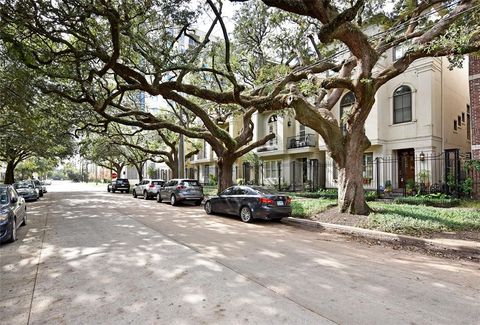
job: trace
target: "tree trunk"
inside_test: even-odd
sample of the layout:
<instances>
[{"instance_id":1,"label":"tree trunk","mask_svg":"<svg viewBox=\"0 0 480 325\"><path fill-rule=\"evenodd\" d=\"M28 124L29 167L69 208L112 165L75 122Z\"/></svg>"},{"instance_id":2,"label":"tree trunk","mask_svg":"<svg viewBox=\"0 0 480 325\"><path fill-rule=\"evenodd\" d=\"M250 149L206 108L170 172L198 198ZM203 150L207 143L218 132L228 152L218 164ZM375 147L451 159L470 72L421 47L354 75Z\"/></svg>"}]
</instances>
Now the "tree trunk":
<instances>
[{"instance_id":1,"label":"tree trunk","mask_svg":"<svg viewBox=\"0 0 480 325\"><path fill-rule=\"evenodd\" d=\"M6 170L4 183L7 184L12 184L15 182L14 177L15 164L13 161L9 161L7 164Z\"/></svg>"},{"instance_id":2,"label":"tree trunk","mask_svg":"<svg viewBox=\"0 0 480 325\"><path fill-rule=\"evenodd\" d=\"M140 183L143 179L143 162L142 164L138 166L136 164L135 167L136 169L138 174L139 180Z\"/></svg>"},{"instance_id":3,"label":"tree trunk","mask_svg":"<svg viewBox=\"0 0 480 325\"><path fill-rule=\"evenodd\" d=\"M346 145L348 149L344 153L345 156L342 163L338 164L339 171L338 174L338 203L340 212L344 213L364 215L369 215L370 210L365 200L365 194L363 186L363 156L365 145L362 145L362 136L356 136L351 138L350 143Z\"/></svg>"},{"instance_id":4,"label":"tree trunk","mask_svg":"<svg viewBox=\"0 0 480 325\"><path fill-rule=\"evenodd\" d=\"M218 193L233 185L233 179L232 181L233 171L233 165L236 159L232 157L225 158L225 154L224 157L220 158L218 161Z\"/></svg>"},{"instance_id":5,"label":"tree trunk","mask_svg":"<svg viewBox=\"0 0 480 325\"><path fill-rule=\"evenodd\" d=\"M121 171L122 173L123 166L119 165L115 165L115 171L117 175L117 178L122 178Z\"/></svg>"},{"instance_id":6,"label":"tree trunk","mask_svg":"<svg viewBox=\"0 0 480 325\"><path fill-rule=\"evenodd\" d=\"M172 174L172 178L177 178L179 177L178 170L178 165L177 160L169 160L165 162L170 169Z\"/></svg>"}]
</instances>

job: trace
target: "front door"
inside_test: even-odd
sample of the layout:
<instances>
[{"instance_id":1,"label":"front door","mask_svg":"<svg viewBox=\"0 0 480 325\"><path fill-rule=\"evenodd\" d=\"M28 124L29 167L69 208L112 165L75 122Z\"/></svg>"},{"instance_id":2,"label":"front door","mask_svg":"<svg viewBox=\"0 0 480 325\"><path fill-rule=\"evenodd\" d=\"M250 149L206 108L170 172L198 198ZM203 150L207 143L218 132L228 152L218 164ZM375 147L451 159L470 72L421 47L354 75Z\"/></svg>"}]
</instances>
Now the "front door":
<instances>
[{"instance_id":1,"label":"front door","mask_svg":"<svg viewBox=\"0 0 480 325\"><path fill-rule=\"evenodd\" d=\"M415 180L415 168L414 149L404 149L397 151L398 156L398 180L399 188L404 188L409 180Z\"/></svg>"}]
</instances>

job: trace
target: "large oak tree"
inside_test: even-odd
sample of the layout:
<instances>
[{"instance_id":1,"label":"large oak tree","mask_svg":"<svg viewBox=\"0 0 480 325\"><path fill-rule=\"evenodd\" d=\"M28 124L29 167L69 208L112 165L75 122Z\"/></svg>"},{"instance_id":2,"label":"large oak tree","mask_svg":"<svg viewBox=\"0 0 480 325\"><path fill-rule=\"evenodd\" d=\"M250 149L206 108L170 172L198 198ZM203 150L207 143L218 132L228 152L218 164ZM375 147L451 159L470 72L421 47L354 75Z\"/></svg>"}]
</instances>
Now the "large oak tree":
<instances>
[{"instance_id":1,"label":"large oak tree","mask_svg":"<svg viewBox=\"0 0 480 325\"><path fill-rule=\"evenodd\" d=\"M262 0L265 5L310 21L312 26L304 37L315 46L314 57L306 61L301 41L297 45L297 57L280 65L279 73L265 84L252 89L238 79L240 74L232 63L232 45L218 5L210 0L198 9L211 13L210 27L203 37L193 35L191 25L206 16L192 13L186 1L95 1L69 0L52 2L48 1L18 0L5 2L1 9L0 37L10 44L11 53L28 66L44 74L43 90L60 94L74 102L87 103L100 115L109 120L146 129L166 128L193 138L202 138L209 142L219 158L220 189L231 183L231 167L235 159L269 140L269 135L254 144L251 116L258 111L293 108L299 121L317 131L324 139L339 169L339 203L340 211L365 214L369 211L364 199L361 169L363 151L371 145L365 134L364 124L374 104L376 91L389 80L401 74L417 59L434 56L458 55L479 49L478 26L478 1L398 1L393 15L381 11L377 1ZM124 101L128 92L141 91L177 103L197 116L201 124L194 128L186 129L159 118L141 109L134 109ZM220 107L243 113L243 130L232 137L211 113ZM347 132L342 131L331 110L346 90L355 93L356 102L344 117ZM403 44L409 49L405 55L374 74L380 59L387 50ZM321 49L325 46L339 46L345 49L342 62L335 57L325 57ZM303 95L299 86L286 86L309 83L318 89L315 104ZM363 22L371 22L374 16L385 30L372 38ZM218 24L223 35L222 42L211 42L211 32ZM196 45L185 51L179 51L179 44L186 36ZM315 76L330 69L339 72L326 80ZM208 83L196 82L203 79Z\"/></svg>"}]
</instances>

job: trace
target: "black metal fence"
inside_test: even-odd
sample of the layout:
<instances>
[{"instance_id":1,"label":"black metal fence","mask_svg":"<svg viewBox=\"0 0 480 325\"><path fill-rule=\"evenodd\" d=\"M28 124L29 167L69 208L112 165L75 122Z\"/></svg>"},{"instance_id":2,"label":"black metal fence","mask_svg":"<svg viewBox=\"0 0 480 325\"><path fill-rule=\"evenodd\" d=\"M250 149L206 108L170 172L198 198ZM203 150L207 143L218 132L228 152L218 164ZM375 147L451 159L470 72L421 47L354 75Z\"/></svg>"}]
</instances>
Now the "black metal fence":
<instances>
[{"instance_id":1,"label":"black metal fence","mask_svg":"<svg viewBox=\"0 0 480 325\"><path fill-rule=\"evenodd\" d=\"M465 196L469 197L480 194L480 171L470 166L472 161L468 155L460 155L459 150L446 150L443 154L431 155L422 153L416 154L412 151L400 152L396 155L391 157L378 157L372 160L367 159L363 167L364 185L365 190L376 191L379 196L405 196L419 194L444 193L458 197ZM278 161L251 163L244 163L242 167L244 177L243 181L247 184L266 185L274 187L284 191L316 191L321 189L337 187L338 172L334 163L322 163L314 159L301 159L290 162Z\"/></svg>"}]
</instances>

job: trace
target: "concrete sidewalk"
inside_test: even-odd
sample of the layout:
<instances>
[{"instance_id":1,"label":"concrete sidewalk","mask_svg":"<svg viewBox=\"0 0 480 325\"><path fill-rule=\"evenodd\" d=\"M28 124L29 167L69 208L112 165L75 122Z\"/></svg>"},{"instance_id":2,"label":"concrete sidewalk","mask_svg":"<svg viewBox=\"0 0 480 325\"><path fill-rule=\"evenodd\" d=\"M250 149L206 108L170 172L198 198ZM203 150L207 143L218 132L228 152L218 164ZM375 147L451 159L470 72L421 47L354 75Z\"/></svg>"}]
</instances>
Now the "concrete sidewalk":
<instances>
[{"instance_id":1,"label":"concrete sidewalk","mask_svg":"<svg viewBox=\"0 0 480 325\"><path fill-rule=\"evenodd\" d=\"M404 235L400 235L378 231L343 225L333 224L297 218L282 218L282 223L312 230L330 232L362 238L373 241L409 247L419 248L428 252L439 253L448 255L452 255L473 260L480 260L480 242L464 240L443 238L433 239L422 238Z\"/></svg>"}]
</instances>

